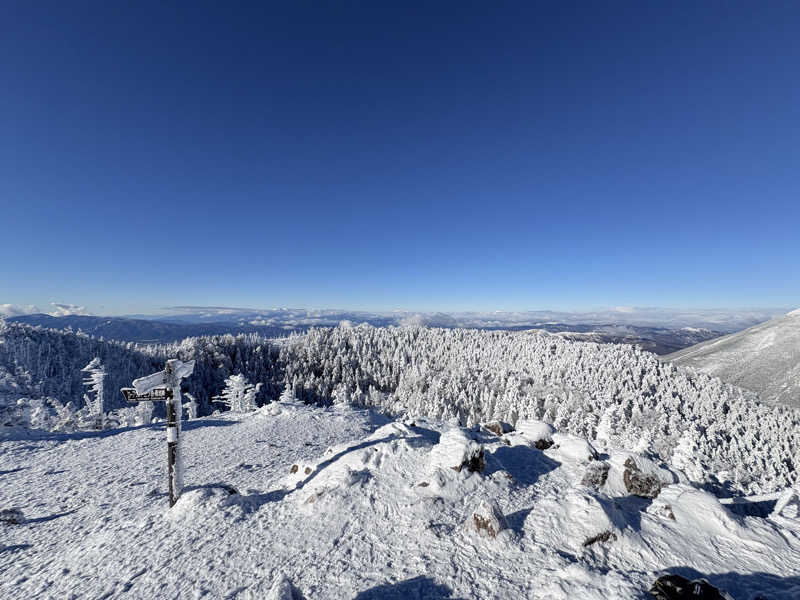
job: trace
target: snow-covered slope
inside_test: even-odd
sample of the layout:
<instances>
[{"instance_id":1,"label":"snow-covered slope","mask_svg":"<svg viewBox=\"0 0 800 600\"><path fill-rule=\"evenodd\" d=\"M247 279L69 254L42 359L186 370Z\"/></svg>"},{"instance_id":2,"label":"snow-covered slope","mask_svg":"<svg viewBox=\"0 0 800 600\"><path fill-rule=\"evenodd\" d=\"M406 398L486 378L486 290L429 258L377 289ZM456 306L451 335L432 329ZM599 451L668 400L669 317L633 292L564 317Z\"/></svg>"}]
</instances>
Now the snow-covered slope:
<instances>
[{"instance_id":1,"label":"snow-covered slope","mask_svg":"<svg viewBox=\"0 0 800 600\"><path fill-rule=\"evenodd\" d=\"M597 445L534 423L522 423L519 431L498 437L485 430L463 429L433 421L391 422L371 412L277 403L246 415L227 414L188 422L184 428L187 491L173 509L167 509L163 468L164 432L157 426L96 434L52 435L5 441L0 452L0 509L21 508L27 520L20 524L0 523L0 598L33 598L451 598L643 598L655 579L665 572L705 578L738 600L761 596L776 600L800 597L800 524L791 506L781 514L770 514L776 499L770 496L763 516L742 516L749 506L739 503L736 514L707 493L686 485L681 472L637 454ZM633 480L640 490L661 489L655 500L631 495L626 487Z\"/></svg>"},{"instance_id":2,"label":"snow-covered slope","mask_svg":"<svg viewBox=\"0 0 800 600\"><path fill-rule=\"evenodd\" d=\"M666 356L662 360L682 366L688 366L717 377L731 384L756 392L762 401L772 404L782 404L800 409L800 310L795 310L782 317L771 320L740 332L702 343Z\"/></svg>"},{"instance_id":3,"label":"snow-covered slope","mask_svg":"<svg viewBox=\"0 0 800 600\"><path fill-rule=\"evenodd\" d=\"M541 331L513 332L407 327L378 328L366 326L319 329L275 343L256 336L219 336L187 339L179 344L138 347L100 341L78 335L0 322L0 436L5 425L68 431L71 419L56 407L71 402L80 408L84 389L81 369L97 355L108 371L106 409L119 409L124 400L116 390L136 378L163 368L163 359L173 357L196 362L193 376L186 381L187 391L197 399L202 415L214 411L208 399L221 393L228 375L241 374L252 384L262 384L259 405L287 394L308 403L327 405L335 402L373 408L392 416L421 416L447 421L453 417L466 426L497 419L515 424L518 419L544 420L569 433L591 439L602 433L619 446L648 448L668 462L679 444L690 444L701 482L719 489L756 493L773 492L797 481L800 458L800 411L781 406L772 407L753 401L754 395L702 373L695 374L659 361L655 355L630 346L574 342ZM149 418L118 414L112 419L120 423L149 422Z\"/></svg>"}]
</instances>

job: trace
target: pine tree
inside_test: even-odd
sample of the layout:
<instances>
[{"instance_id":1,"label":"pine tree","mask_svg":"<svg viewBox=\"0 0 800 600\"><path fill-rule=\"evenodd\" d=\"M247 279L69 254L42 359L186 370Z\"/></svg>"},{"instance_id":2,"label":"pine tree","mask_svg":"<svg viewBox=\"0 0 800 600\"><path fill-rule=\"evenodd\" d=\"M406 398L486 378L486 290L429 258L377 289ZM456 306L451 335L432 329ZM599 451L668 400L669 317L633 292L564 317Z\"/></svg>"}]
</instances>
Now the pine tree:
<instances>
[{"instance_id":1,"label":"pine tree","mask_svg":"<svg viewBox=\"0 0 800 600\"><path fill-rule=\"evenodd\" d=\"M186 409L187 415L187 419L191 420L197 418L198 414L198 405L194 396L188 392L184 394L189 401L183 404Z\"/></svg>"},{"instance_id":2,"label":"pine tree","mask_svg":"<svg viewBox=\"0 0 800 600\"><path fill-rule=\"evenodd\" d=\"M93 400L85 393L84 398L89 413L92 417L94 421L96 429L102 430L105 426L104 387L105 370L99 358L95 356L81 371L87 373L87 377L83 380L83 384L89 388L89 392L94 394Z\"/></svg>"},{"instance_id":3,"label":"pine tree","mask_svg":"<svg viewBox=\"0 0 800 600\"><path fill-rule=\"evenodd\" d=\"M279 401L283 403L294 403L297 401L295 396L294 389L294 385L286 384L283 391L280 396Z\"/></svg>"},{"instance_id":4,"label":"pine tree","mask_svg":"<svg viewBox=\"0 0 800 600\"><path fill-rule=\"evenodd\" d=\"M231 411L242 412L255 409L256 405L255 399L257 394L261 389L260 384L256 386L247 382L247 380L243 374L235 374L227 378L225 382L225 387L219 396L214 397L214 400L227 406Z\"/></svg>"}]
</instances>

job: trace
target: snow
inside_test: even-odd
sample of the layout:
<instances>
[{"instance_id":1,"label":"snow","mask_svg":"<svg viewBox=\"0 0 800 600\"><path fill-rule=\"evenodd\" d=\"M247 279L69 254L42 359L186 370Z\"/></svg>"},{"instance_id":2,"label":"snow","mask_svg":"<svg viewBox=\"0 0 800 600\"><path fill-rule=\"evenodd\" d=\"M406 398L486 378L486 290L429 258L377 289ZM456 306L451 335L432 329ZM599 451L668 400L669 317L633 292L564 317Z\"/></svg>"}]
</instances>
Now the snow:
<instances>
[{"instance_id":1,"label":"snow","mask_svg":"<svg viewBox=\"0 0 800 600\"><path fill-rule=\"evenodd\" d=\"M642 469L672 470L616 447L586 463L587 441L555 431L553 447L540 451L525 442L507 446L503 438L430 420L396 423L369 411L341 407L322 409L289 402L243 414L227 413L184 423L182 438L186 467L186 490L173 509L167 509L164 428L157 425L89 433L29 435L5 440L0 451L0 508L21 508L26 518L22 524L0 524L4 546L0 550L1 598L289 598L418 597L600 599L641 597L658 576L666 571L708 580L740 600L750 600L758 593L773 600L799 597L800 520L779 515L766 518L736 516L709 493L681 483L666 484L656 501L629 496L613 485L596 490L578 484L589 465L607 460L613 470L633 455ZM452 470L453 464L474 457L479 448L485 455L483 471ZM476 512L501 530L493 537L471 527Z\"/></svg>"},{"instance_id":2,"label":"snow","mask_svg":"<svg viewBox=\"0 0 800 600\"><path fill-rule=\"evenodd\" d=\"M598 456L597 452L590 442L584 439L569 434L555 433L552 438L554 444L551 451L562 460L580 463L585 463L594 459Z\"/></svg>"},{"instance_id":3,"label":"snow","mask_svg":"<svg viewBox=\"0 0 800 600\"><path fill-rule=\"evenodd\" d=\"M552 441L552 437L555 431L552 425L541 421L531 420L519 420L516 424L515 429L523 436L534 443L540 441Z\"/></svg>"},{"instance_id":4,"label":"snow","mask_svg":"<svg viewBox=\"0 0 800 600\"><path fill-rule=\"evenodd\" d=\"M664 361L672 362L680 366L686 366L719 378L726 382L757 393L762 401L771 404L780 404L800 409L800 308L782 316L742 331L693 346L664 357Z\"/></svg>"},{"instance_id":5,"label":"snow","mask_svg":"<svg viewBox=\"0 0 800 600\"><path fill-rule=\"evenodd\" d=\"M477 442L469 438L461 428L453 427L441 435L441 439L431 453L430 465L432 469L454 470L460 471L463 465L467 463L483 451L482 446Z\"/></svg>"}]
</instances>

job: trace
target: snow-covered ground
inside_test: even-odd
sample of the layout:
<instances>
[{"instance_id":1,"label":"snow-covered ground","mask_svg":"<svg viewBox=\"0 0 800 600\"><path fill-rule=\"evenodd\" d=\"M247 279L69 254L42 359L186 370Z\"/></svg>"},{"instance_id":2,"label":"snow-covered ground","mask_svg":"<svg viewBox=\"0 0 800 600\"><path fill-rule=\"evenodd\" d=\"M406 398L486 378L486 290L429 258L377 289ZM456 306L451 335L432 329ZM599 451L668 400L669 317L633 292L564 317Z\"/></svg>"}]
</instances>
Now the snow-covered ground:
<instances>
[{"instance_id":1,"label":"snow-covered ground","mask_svg":"<svg viewBox=\"0 0 800 600\"><path fill-rule=\"evenodd\" d=\"M187 488L175 507L167 509L164 424L92 434L9 434L0 447L0 509L21 508L27 520L20 524L0 523L0 598L276 598L293 585L296 598L644 598L656 577L667 571L693 578L704 577L737 599L800 599L800 518L791 506L781 515L745 516L731 512L710 495L687 485L681 472L624 451L600 447L536 423L524 423L501 438L485 430L469 430L424 420L393 422L370 411L274 403L248 414L227 413L185 423L183 437ZM641 488L662 488L655 500L630 495L626 488L633 477ZM625 471L634 462L639 474Z\"/></svg>"}]
</instances>

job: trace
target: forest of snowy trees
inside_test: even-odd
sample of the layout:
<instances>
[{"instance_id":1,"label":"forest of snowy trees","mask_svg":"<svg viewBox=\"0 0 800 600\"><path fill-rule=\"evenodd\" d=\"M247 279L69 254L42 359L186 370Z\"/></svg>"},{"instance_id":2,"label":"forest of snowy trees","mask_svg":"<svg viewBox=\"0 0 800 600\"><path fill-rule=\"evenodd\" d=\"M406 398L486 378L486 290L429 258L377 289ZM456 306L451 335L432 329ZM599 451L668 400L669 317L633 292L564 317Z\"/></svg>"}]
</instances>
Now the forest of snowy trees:
<instances>
[{"instance_id":1,"label":"forest of snowy trees","mask_svg":"<svg viewBox=\"0 0 800 600\"><path fill-rule=\"evenodd\" d=\"M773 491L797 481L796 465L800 464L800 412L758 404L746 392L709 377L660 363L654 355L631 346L575 342L542 332L518 332L410 327L379 328L367 326L316 329L278 341L251 335L188 338L179 343L147 346L100 341L84 336L0 322L0 399L6 397L6 414L13 410L7 399L52 397L81 404L83 369L96 356L106 371L106 405L110 410L125 404L117 390L135 378L161 369L167 357L196 361L194 375L184 382L200 416L225 407L217 399L237 408L261 405L285 395L320 404L346 403L375 409L396 416L420 416L457 421L466 427L491 420L537 419L550 422L558 428L590 439L605 438L619 445L653 453L670 462L678 462L691 478L710 486L754 493Z\"/></svg>"}]
</instances>

